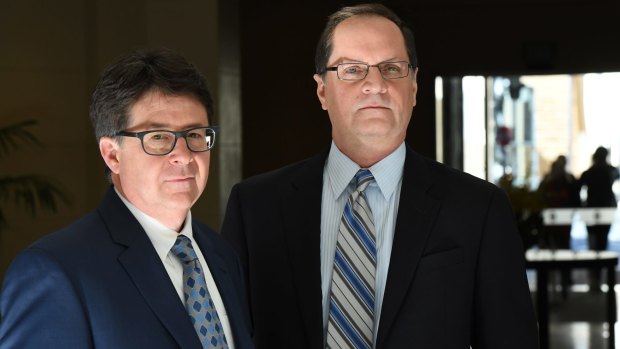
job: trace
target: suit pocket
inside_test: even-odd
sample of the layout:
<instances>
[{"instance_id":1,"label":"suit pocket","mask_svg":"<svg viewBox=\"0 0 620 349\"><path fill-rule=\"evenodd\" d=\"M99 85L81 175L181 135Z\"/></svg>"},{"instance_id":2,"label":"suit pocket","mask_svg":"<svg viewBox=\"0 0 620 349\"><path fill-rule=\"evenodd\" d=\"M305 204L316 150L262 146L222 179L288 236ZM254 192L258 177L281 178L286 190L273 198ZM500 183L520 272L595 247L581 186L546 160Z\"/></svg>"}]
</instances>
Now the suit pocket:
<instances>
[{"instance_id":1,"label":"suit pocket","mask_svg":"<svg viewBox=\"0 0 620 349\"><path fill-rule=\"evenodd\" d=\"M420 261L420 269L428 270L437 269L443 268L463 263L464 259L463 250L461 247L458 247L453 249L436 252L431 253L423 256Z\"/></svg>"}]
</instances>

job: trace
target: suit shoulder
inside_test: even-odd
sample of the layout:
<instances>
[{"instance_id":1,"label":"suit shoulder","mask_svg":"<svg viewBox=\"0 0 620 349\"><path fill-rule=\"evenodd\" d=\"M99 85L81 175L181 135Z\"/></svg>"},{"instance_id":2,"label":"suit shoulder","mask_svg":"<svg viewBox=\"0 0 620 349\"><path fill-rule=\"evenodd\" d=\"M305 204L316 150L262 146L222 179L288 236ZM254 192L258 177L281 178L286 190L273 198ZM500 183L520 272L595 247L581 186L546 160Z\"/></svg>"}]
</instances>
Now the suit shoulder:
<instances>
[{"instance_id":1,"label":"suit shoulder","mask_svg":"<svg viewBox=\"0 0 620 349\"><path fill-rule=\"evenodd\" d=\"M106 239L107 234L105 227L96 211L94 211L84 216L67 226L43 236L22 250L18 255L31 255L35 254L44 258L53 259L58 263L70 269L77 268L84 265L89 258L99 253L110 239Z\"/></svg>"},{"instance_id":2,"label":"suit shoulder","mask_svg":"<svg viewBox=\"0 0 620 349\"><path fill-rule=\"evenodd\" d=\"M476 193L491 193L496 192L501 189L492 183L457 169L448 166L431 159L423 158L428 167L431 176L440 187L447 191L468 193L469 195L473 195Z\"/></svg>"},{"instance_id":3,"label":"suit shoulder","mask_svg":"<svg viewBox=\"0 0 620 349\"><path fill-rule=\"evenodd\" d=\"M68 225L58 230L43 236L30 245L29 248L42 248L52 250L59 250L70 249L76 246L81 246L86 243L87 244L96 243L93 239L94 233L102 228L102 222L96 210L85 215Z\"/></svg>"},{"instance_id":4,"label":"suit shoulder","mask_svg":"<svg viewBox=\"0 0 620 349\"><path fill-rule=\"evenodd\" d=\"M28 274L43 279L67 282L75 277L88 264L88 257L101 248L102 244L97 231L100 224L96 224L98 216L95 212L91 212L69 225L59 230L43 236L18 253L12 261L5 275L5 285L12 284L17 280L23 280L21 275ZM68 282L64 290L68 289ZM57 283L56 288L61 287Z\"/></svg>"},{"instance_id":5,"label":"suit shoulder","mask_svg":"<svg viewBox=\"0 0 620 349\"><path fill-rule=\"evenodd\" d=\"M260 189L265 190L272 190L282 184L284 180L295 178L302 174L304 175L308 175L308 173L316 173L316 176L322 176L323 168L326 156L325 154L319 154L319 155L296 162L274 170L253 176L243 180L235 185L237 187L243 188L243 190Z\"/></svg>"}]
</instances>

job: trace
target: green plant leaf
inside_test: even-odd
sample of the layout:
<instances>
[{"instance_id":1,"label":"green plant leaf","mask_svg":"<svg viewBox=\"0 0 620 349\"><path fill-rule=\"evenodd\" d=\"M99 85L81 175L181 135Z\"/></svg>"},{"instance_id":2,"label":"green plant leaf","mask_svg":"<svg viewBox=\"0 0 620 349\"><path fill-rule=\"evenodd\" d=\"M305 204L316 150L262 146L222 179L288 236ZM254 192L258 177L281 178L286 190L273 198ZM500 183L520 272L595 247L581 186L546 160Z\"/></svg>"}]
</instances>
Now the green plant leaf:
<instances>
[{"instance_id":1,"label":"green plant leaf","mask_svg":"<svg viewBox=\"0 0 620 349\"><path fill-rule=\"evenodd\" d=\"M24 209L34 217L40 209L52 212L56 212L58 208L58 202L62 202L67 205L72 204L72 200L64 192L60 184L50 178L36 175L29 175L14 177L0 177L0 203L9 203ZM0 211L0 226L2 221L2 216Z\"/></svg>"},{"instance_id":2,"label":"green plant leaf","mask_svg":"<svg viewBox=\"0 0 620 349\"><path fill-rule=\"evenodd\" d=\"M41 146L40 142L27 128L37 123L37 120L30 119L32 120L27 120L4 127L0 127L0 157L3 157L7 155L12 151L20 149L22 145L32 145Z\"/></svg>"},{"instance_id":3,"label":"green plant leaf","mask_svg":"<svg viewBox=\"0 0 620 349\"><path fill-rule=\"evenodd\" d=\"M8 227L7 215L3 209L3 204L12 205L24 210L34 217L41 210L46 210L52 212L56 212L60 201L66 205L72 205L72 199L65 194L66 192L58 182L51 178L38 175L25 175L21 176L4 176L0 177L0 232ZM30 145L42 146L36 136L27 129L38 122L32 119L20 122L4 127L0 127L0 158L9 154L10 152L21 148L21 146Z\"/></svg>"}]
</instances>

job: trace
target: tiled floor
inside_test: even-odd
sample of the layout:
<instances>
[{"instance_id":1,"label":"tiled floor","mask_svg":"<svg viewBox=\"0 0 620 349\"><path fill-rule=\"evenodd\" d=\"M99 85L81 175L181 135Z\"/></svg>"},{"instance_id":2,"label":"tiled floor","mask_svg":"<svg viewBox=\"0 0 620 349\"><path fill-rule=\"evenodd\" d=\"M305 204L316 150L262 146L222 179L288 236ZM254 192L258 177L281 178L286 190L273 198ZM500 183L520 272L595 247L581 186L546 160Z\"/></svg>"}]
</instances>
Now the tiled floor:
<instances>
[{"instance_id":1,"label":"tiled floor","mask_svg":"<svg viewBox=\"0 0 620 349\"><path fill-rule=\"evenodd\" d=\"M608 343L608 338L609 332L606 324L599 322L564 322L562 323L552 322L550 326L550 349L610 349ZM616 348L620 348L620 342L616 336ZM616 332L617 334L620 329L616 323Z\"/></svg>"},{"instance_id":2,"label":"tiled floor","mask_svg":"<svg viewBox=\"0 0 620 349\"><path fill-rule=\"evenodd\" d=\"M588 277L585 271L573 270L572 275L573 285L567 299L563 299L560 292L555 292L550 302L550 349L610 349L608 343L609 330L605 318L605 292L594 293L588 292ZM587 230L584 222L577 217L573 217L571 236L571 249L577 251L587 249ZM620 228L619 211L617 211L615 220L610 229L608 249L620 253ZM615 348L620 349L620 322L615 323ZM535 275L528 271L528 278L532 289L535 293ZM620 283L615 286L617 302L620 306ZM620 282L620 269L617 270L616 280Z\"/></svg>"},{"instance_id":3,"label":"tiled floor","mask_svg":"<svg viewBox=\"0 0 620 349\"><path fill-rule=\"evenodd\" d=\"M605 299L607 291L605 285L600 292L590 292L586 282L587 276L585 271L573 271L573 284L567 298L563 298L559 289L550 293L550 349L611 349L608 344L609 332L608 324L604 321L605 317L606 304ZM615 348L620 349L620 325L616 322L615 329ZM620 285L615 285L617 304L620 304ZM532 288L535 297L535 284Z\"/></svg>"}]
</instances>

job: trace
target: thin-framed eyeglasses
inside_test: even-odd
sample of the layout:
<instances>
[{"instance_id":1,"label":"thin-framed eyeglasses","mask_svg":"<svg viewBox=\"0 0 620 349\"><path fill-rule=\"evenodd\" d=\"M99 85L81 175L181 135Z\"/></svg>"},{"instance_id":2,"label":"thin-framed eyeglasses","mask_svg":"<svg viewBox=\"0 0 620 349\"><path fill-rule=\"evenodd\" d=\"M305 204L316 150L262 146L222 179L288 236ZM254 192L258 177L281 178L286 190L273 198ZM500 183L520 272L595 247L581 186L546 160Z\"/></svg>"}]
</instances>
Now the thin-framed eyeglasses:
<instances>
[{"instance_id":1,"label":"thin-framed eyeglasses","mask_svg":"<svg viewBox=\"0 0 620 349\"><path fill-rule=\"evenodd\" d=\"M393 62L384 62L373 65L359 62L345 63L341 63L335 66L325 68L325 71L336 71L338 79L345 81L356 81L363 80L368 74L369 69L372 67L377 67L382 77L389 80L404 78L408 76L410 69L414 68L409 62L403 61L397 61Z\"/></svg>"},{"instance_id":2,"label":"thin-framed eyeglasses","mask_svg":"<svg viewBox=\"0 0 620 349\"><path fill-rule=\"evenodd\" d=\"M188 149L193 152L204 152L208 151L214 146L216 130L214 127L195 127L182 131L158 130L153 130L137 132L119 131L113 136L135 137L140 139L144 152L149 155L158 156L168 155L173 150L176 145L178 138L184 138Z\"/></svg>"}]
</instances>

